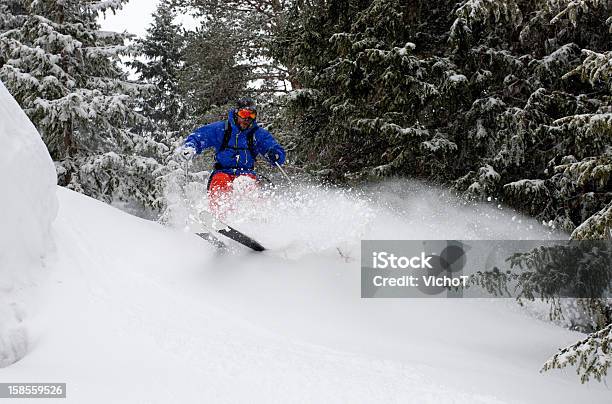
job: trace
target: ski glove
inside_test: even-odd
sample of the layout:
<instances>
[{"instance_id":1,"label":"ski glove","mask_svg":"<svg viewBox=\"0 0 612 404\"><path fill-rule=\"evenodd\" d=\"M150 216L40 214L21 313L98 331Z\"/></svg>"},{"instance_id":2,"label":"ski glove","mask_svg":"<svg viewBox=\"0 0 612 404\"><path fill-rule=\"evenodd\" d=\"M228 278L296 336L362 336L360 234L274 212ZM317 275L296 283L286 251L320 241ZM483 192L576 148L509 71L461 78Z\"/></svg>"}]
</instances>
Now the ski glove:
<instances>
[{"instance_id":1,"label":"ski glove","mask_svg":"<svg viewBox=\"0 0 612 404\"><path fill-rule=\"evenodd\" d=\"M177 150L177 155L184 161L189 161L193 159L193 158L196 154L196 149L191 146L184 146L186 145L179 147Z\"/></svg>"},{"instance_id":2,"label":"ski glove","mask_svg":"<svg viewBox=\"0 0 612 404\"><path fill-rule=\"evenodd\" d=\"M266 154L266 159L273 165L281 160L281 155L277 152L274 150L269 150Z\"/></svg>"}]
</instances>

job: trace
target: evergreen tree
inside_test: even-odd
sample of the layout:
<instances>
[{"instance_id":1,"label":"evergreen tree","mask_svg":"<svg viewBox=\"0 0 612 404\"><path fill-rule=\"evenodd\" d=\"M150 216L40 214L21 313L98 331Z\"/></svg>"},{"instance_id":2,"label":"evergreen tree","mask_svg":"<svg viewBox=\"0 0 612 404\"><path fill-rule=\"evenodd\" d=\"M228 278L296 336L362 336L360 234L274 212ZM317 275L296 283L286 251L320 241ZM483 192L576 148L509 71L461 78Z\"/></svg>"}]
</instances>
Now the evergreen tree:
<instances>
[{"instance_id":1,"label":"evergreen tree","mask_svg":"<svg viewBox=\"0 0 612 404\"><path fill-rule=\"evenodd\" d=\"M254 81L258 83L258 88L251 91L268 94L272 92L288 91L287 82L294 88L299 87L291 65L280 64L274 59L271 49L274 37L278 35L280 27L284 24L285 12L291 1L268 0L231 0L222 2L217 0L174 0L185 9L191 10L199 17L205 21L204 26L215 27L223 26L222 30L231 35L232 41L231 47L223 50L234 49L233 59L240 61L244 77L249 81ZM207 27L203 28L210 33L214 33Z\"/></svg>"},{"instance_id":2,"label":"evergreen tree","mask_svg":"<svg viewBox=\"0 0 612 404\"><path fill-rule=\"evenodd\" d=\"M402 1L387 0L367 1L343 1L335 0L305 5L294 5L286 31L276 48L278 58L284 63L297 66L297 76L304 88L292 96L297 126L308 132L299 136L297 151L313 168L331 168L338 176L361 177L370 173L385 175L409 172L415 175L425 175L433 169L429 164L445 167L446 156L456 151L456 146L438 123L447 117L442 106L436 111L440 99L455 101L465 85L464 78L450 60L435 56L425 59L419 57L417 50L427 54L442 53L447 46L438 28L449 11L443 3L424 10ZM422 28L428 35L416 31L416 27Z\"/></svg>"},{"instance_id":3,"label":"evergreen tree","mask_svg":"<svg viewBox=\"0 0 612 404\"><path fill-rule=\"evenodd\" d=\"M153 16L154 21L148 29L145 38L137 40L143 60L134 60L129 64L136 69L142 80L152 85L151 91L147 95L143 107L143 114L151 120L151 126L146 128L156 134L160 141L171 136L181 129L181 125L186 117L186 107L179 90L179 76L184 63L186 39L181 26L175 22L176 14L173 7L167 2L160 2Z\"/></svg>"},{"instance_id":4,"label":"evergreen tree","mask_svg":"<svg viewBox=\"0 0 612 404\"><path fill-rule=\"evenodd\" d=\"M118 66L119 56L129 54L132 49L124 44L128 35L101 31L97 22L98 13L118 10L126 0L94 1L23 0L23 16L13 15L10 20L22 19L22 23L0 35L0 77L39 130L57 166L60 184L103 200L110 201L114 199L135 200L149 207L158 205L157 186L152 172L160 166L151 156L157 156L163 147L152 140L130 132L129 128L143 122L143 117L134 111L135 103L146 87L127 80L126 75Z\"/></svg>"},{"instance_id":5,"label":"evergreen tree","mask_svg":"<svg viewBox=\"0 0 612 404\"><path fill-rule=\"evenodd\" d=\"M555 226L570 231L603 208L612 200L605 164L595 171L602 181L576 183L579 173L572 177L563 167L567 162L584 163L573 167L574 172L609 154L612 129L610 83L610 3L605 1L525 1L477 0L425 2L336 0L293 3L286 15L284 29L275 40L275 58L293 67L303 88L291 95L287 122L292 122L299 162L314 170L327 169L339 179L394 175L415 176L449 184L467 197L481 199L496 197Z\"/></svg>"},{"instance_id":6,"label":"evergreen tree","mask_svg":"<svg viewBox=\"0 0 612 404\"><path fill-rule=\"evenodd\" d=\"M227 106L233 104L237 98L244 94L247 86L248 78L247 68L241 64L237 57L240 45L236 38L233 28L221 21L206 21L194 32L189 32L186 53L185 64L180 75L180 91L189 108L190 117L194 126L222 118L227 111Z\"/></svg>"},{"instance_id":7,"label":"evergreen tree","mask_svg":"<svg viewBox=\"0 0 612 404\"><path fill-rule=\"evenodd\" d=\"M25 19L25 7L24 0L3 0L0 4L0 34L8 30L16 28L20 26L24 23Z\"/></svg>"}]
</instances>

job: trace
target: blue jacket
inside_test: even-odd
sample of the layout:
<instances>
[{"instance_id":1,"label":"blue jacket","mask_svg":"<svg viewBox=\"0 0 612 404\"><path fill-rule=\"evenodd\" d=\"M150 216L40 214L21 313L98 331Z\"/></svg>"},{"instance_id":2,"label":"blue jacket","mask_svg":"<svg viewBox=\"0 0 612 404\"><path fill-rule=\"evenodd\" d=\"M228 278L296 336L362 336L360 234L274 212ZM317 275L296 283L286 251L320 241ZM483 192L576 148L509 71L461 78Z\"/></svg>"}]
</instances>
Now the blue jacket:
<instances>
[{"instance_id":1,"label":"blue jacket","mask_svg":"<svg viewBox=\"0 0 612 404\"><path fill-rule=\"evenodd\" d=\"M235 110L231 110L228 115L232 131L227 148L220 152L225 132L225 127L226 121L220 121L200 127L187 137L184 145L193 147L199 155L205 149L211 147L215 147L217 165L216 170L232 174L241 174L254 173L254 165L255 161L254 157L258 155L265 155L271 151L277 153L280 157L279 164L285 163L285 151L267 130L258 126L256 120L254 120L252 126L242 131L235 121L234 116ZM248 148L247 133L255 127L254 136L254 148L255 156L252 155Z\"/></svg>"}]
</instances>

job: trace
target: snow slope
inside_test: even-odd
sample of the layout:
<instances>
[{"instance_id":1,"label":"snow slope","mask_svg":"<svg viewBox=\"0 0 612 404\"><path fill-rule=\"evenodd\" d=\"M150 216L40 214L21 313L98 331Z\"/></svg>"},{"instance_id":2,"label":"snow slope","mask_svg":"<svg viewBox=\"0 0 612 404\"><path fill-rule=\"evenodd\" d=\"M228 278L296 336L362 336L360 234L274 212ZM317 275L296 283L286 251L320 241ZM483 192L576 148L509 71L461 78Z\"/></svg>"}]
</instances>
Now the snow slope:
<instances>
[{"instance_id":1,"label":"snow slope","mask_svg":"<svg viewBox=\"0 0 612 404\"><path fill-rule=\"evenodd\" d=\"M575 340L579 335L527 317L506 300L409 300L405 299L365 300L359 298L359 260L346 261L331 247L327 251L317 240L306 240L298 255L297 240L290 234L269 236L267 242L276 245L276 249L260 255L244 251L220 257L200 238L128 215L102 203L59 188L60 210L52 232L57 246L56 254L48 259L48 277L37 286L45 304L28 323L34 341L27 357L0 372L3 381L47 381L68 382L68 402L352 402L476 403L527 402L609 402L610 393L603 385L580 386L572 375L538 373L539 365L558 347ZM469 218L465 208L448 205L444 224L438 224L439 235L467 231L461 224L489 226L485 212ZM420 194L420 201L405 201L413 207L408 214L395 216L394 227L386 227L391 237L395 229L403 229L422 214L434 215L441 207ZM344 214L359 212L365 206L358 196L329 192L326 201L342 205ZM380 218L363 227L366 236L381 233L388 224L383 216L393 214L388 207L372 208L371 218ZM353 254L357 241L344 240L347 254ZM320 219L312 218L309 232L321 225ZM500 214L497 220L512 220ZM515 235L505 225L507 236Z\"/></svg>"}]
</instances>

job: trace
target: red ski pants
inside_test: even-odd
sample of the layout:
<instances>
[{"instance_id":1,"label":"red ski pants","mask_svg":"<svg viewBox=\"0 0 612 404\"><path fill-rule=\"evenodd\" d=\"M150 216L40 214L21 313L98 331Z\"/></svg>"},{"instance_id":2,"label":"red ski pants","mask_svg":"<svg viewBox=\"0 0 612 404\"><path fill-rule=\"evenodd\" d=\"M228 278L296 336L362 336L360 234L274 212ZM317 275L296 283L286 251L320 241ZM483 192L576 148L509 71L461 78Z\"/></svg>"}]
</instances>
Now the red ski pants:
<instances>
[{"instance_id":1,"label":"red ski pants","mask_svg":"<svg viewBox=\"0 0 612 404\"><path fill-rule=\"evenodd\" d=\"M208 188L208 192L209 206L212 213L218 214L224 199L227 198L232 189L232 184L235 179L241 175L234 175L221 172L217 172L213 173L212 177L209 181ZM248 173L250 174L242 174L254 179L257 179L256 175Z\"/></svg>"}]
</instances>

